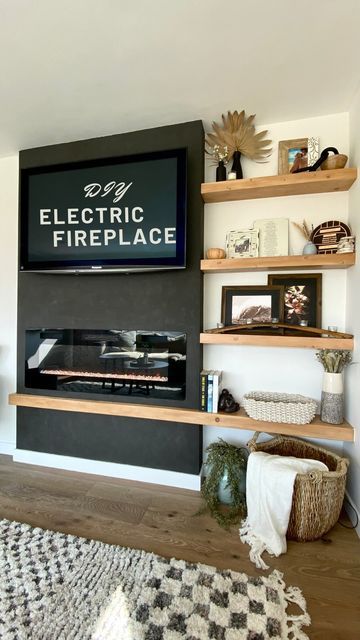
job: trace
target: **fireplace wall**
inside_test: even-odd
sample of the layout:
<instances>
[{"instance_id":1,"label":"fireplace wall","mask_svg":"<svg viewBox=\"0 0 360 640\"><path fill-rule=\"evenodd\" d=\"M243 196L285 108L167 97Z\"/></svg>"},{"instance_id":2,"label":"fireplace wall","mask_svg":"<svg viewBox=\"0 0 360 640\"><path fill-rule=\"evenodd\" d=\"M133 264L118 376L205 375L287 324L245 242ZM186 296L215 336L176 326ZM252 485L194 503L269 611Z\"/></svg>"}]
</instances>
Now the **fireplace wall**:
<instances>
[{"instance_id":1,"label":"fireplace wall","mask_svg":"<svg viewBox=\"0 0 360 640\"><path fill-rule=\"evenodd\" d=\"M28 150L20 152L20 168L117 156L187 147L188 160L187 268L183 270L125 274L120 273L77 275L19 273L18 292L18 391L42 395L61 395L61 391L53 390L28 389L25 385L25 330L42 327L78 329L86 329L151 330L184 332L187 341L186 394L184 400L163 399L160 404L198 409L199 397L199 373L202 363L202 355L198 337L202 327L202 277L199 268L203 244L203 205L200 193L200 185L203 180L203 154L204 144L202 123L198 121L172 126ZM28 450L197 474L201 465L202 435L200 426L64 412L19 408L17 420L17 448ZM143 394L132 394L131 402L159 404L159 400ZM115 395L106 399L115 402L129 402L129 397L119 397ZM97 399L95 395L81 393L81 398L87 397Z\"/></svg>"}]
</instances>

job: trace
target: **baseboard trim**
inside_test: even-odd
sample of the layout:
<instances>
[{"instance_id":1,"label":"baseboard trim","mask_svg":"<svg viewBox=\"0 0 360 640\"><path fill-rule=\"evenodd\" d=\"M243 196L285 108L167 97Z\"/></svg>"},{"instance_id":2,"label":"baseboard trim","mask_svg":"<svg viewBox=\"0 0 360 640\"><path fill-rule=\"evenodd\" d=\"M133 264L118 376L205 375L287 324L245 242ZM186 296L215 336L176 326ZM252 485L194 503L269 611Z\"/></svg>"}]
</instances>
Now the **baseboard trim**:
<instances>
[{"instance_id":1,"label":"baseboard trim","mask_svg":"<svg viewBox=\"0 0 360 640\"><path fill-rule=\"evenodd\" d=\"M0 441L0 454L9 455L13 455L16 448L16 447L15 443Z\"/></svg>"},{"instance_id":2,"label":"baseboard trim","mask_svg":"<svg viewBox=\"0 0 360 640\"><path fill-rule=\"evenodd\" d=\"M344 506L347 513L352 523L353 521L354 523L354 514L353 509L357 515L358 521L357 528L356 526L355 530L359 538L360 538L360 514L358 509L354 502L351 498L347 491L345 493L346 499L351 506L353 508L349 508L349 505L348 505L345 500Z\"/></svg>"},{"instance_id":3,"label":"baseboard trim","mask_svg":"<svg viewBox=\"0 0 360 640\"><path fill-rule=\"evenodd\" d=\"M85 459L33 451L18 449L13 447L12 452L14 461L24 463L77 472L137 481L199 491L201 487L201 472L197 475L129 465Z\"/></svg>"}]
</instances>

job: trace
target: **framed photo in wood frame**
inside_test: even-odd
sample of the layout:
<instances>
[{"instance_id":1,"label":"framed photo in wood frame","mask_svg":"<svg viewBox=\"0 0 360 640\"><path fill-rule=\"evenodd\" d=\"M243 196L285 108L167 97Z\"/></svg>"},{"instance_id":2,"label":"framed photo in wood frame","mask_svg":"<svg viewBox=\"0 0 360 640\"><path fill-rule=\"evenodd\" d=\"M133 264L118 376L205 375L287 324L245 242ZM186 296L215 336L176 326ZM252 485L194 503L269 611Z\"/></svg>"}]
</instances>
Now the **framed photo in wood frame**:
<instances>
[{"instance_id":1,"label":"framed photo in wood frame","mask_svg":"<svg viewBox=\"0 0 360 640\"><path fill-rule=\"evenodd\" d=\"M278 175L293 173L298 169L312 166L319 157L319 138L312 137L308 138L303 138L280 141L279 143L278 162Z\"/></svg>"},{"instance_id":2,"label":"framed photo in wood frame","mask_svg":"<svg viewBox=\"0 0 360 640\"><path fill-rule=\"evenodd\" d=\"M221 321L225 326L236 325L244 325L252 323L264 323L271 322L273 318L277 318L278 321L282 321L284 307L283 302L284 296L283 287L280 285L261 286L248 285L244 286L222 286L222 306Z\"/></svg>"},{"instance_id":3,"label":"framed photo in wood frame","mask_svg":"<svg viewBox=\"0 0 360 640\"><path fill-rule=\"evenodd\" d=\"M281 285L283 288L283 322L290 325L300 325L302 321L307 322L307 326L321 328L322 316L321 318L322 304L322 274L301 274L298 273L294 274L284 274L268 275L268 285Z\"/></svg>"}]
</instances>

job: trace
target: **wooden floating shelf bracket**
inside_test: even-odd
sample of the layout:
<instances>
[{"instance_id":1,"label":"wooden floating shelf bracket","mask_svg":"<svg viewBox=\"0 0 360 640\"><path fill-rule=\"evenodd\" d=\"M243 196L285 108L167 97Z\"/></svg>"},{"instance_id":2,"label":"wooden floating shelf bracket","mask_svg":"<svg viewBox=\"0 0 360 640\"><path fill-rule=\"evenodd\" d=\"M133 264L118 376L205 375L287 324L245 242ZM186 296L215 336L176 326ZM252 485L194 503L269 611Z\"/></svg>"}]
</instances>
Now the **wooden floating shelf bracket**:
<instances>
[{"instance_id":1,"label":"wooden floating shelf bracket","mask_svg":"<svg viewBox=\"0 0 360 640\"><path fill-rule=\"evenodd\" d=\"M193 425L203 425L244 430L263 431L269 433L279 433L314 438L347 441L354 441L354 430L350 424L346 422L340 425L333 425L321 422L318 415L312 423L304 425L284 424L256 421L246 415L243 409L236 413L231 414L221 413L206 413L198 410L139 404L93 400L86 400L49 396L43 396L13 393L9 395L9 404L24 407L117 416L121 416L171 422L181 422Z\"/></svg>"}]
</instances>

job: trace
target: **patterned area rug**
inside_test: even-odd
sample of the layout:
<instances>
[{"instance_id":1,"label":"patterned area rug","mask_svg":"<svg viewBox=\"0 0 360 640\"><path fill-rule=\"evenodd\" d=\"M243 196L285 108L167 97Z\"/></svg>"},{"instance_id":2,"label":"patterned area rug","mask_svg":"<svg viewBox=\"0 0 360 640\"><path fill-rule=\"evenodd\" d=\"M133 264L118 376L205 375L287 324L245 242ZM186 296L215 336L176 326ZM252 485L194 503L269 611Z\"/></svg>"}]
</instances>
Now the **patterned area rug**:
<instances>
[{"instance_id":1,"label":"patterned area rug","mask_svg":"<svg viewBox=\"0 0 360 640\"><path fill-rule=\"evenodd\" d=\"M308 639L301 627L310 623L304 600L298 588L286 587L280 573L275 571L268 577L249 577L245 574L231 571L220 571L210 566L166 559L141 551L124 548L31 527L23 524L1 520L0 525L0 561L1 565L0 600L0 637L4 640L205 640L225 640ZM290 616L285 612L289 602L295 602L301 609L300 615Z\"/></svg>"}]
</instances>

